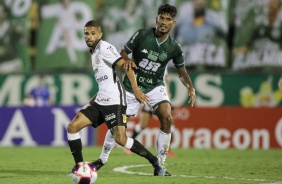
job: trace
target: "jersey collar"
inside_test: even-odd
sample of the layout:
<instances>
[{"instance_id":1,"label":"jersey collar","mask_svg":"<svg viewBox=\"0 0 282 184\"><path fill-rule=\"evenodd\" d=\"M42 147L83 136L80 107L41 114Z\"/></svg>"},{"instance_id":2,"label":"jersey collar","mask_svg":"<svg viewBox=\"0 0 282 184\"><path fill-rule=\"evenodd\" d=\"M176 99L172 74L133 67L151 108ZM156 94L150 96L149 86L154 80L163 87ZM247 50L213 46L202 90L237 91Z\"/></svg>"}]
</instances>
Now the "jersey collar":
<instances>
[{"instance_id":1,"label":"jersey collar","mask_svg":"<svg viewBox=\"0 0 282 184\"><path fill-rule=\"evenodd\" d=\"M101 38L96 45L94 49L92 48L90 49L90 53L93 54L95 52L98 47L99 49L99 47L101 44Z\"/></svg>"},{"instance_id":2,"label":"jersey collar","mask_svg":"<svg viewBox=\"0 0 282 184\"><path fill-rule=\"evenodd\" d=\"M162 43L163 44L168 38L170 36L168 35L166 39L163 41L159 43L156 37L155 36L155 40L159 47Z\"/></svg>"}]
</instances>

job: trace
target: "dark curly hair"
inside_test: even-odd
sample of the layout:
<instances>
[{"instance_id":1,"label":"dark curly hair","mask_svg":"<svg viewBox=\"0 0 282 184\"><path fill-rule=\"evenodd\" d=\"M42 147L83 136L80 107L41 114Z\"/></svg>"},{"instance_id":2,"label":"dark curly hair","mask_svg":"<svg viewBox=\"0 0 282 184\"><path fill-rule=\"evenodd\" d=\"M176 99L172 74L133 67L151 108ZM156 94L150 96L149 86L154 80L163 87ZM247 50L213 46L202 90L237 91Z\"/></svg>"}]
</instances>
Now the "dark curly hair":
<instances>
[{"instance_id":1,"label":"dark curly hair","mask_svg":"<svg viewBox=\"0 0 282 184\"><path fill-rule=\"evenodd\" d=\"M176 7L173 6L168 4L164 4L160 6L158 10L158 15L163 14L168 14L172 17L175 18L177 14L177 10Z\"/></svg>"},{"instance_id":2,"label":"dark curly hair","mask_svg":"<svg viewBox=\"0 0 282 184\"><path fill-rule=\"evenodd\" d=\"M99 22L94 20L92 20L88 21L85 25L85 27L90 27L91 26L99 28L101 28L101 26Z\"/></svg>"}]
</instances>

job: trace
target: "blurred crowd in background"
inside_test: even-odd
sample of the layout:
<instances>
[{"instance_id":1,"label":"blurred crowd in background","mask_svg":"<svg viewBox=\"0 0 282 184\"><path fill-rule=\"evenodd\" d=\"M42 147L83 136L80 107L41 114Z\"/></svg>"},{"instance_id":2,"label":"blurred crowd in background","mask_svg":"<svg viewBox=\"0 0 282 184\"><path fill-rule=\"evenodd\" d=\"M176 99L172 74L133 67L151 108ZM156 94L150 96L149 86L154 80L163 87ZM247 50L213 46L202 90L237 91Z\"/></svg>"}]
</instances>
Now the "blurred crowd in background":
<instances>
[{"instance_id":1,"label":"blurred crowd in background","mask_svg":"<svg viewBox=\"0 0 282 184\"><path fill-rule=\"evenodd\" d=\"M182 46L188 71L203 72L201 71L242 72L282 73L282 0L118 0L10 0L0 0L0 74L19 73L30 73L72 71L91 71L90 58L88 48L84 45L83 30L84 25L88 20L95 19L102 23L104 35L103 39L115 45L119 51L132 34L139 28L146 28L154 26L157 13L157 9L160 4L167 3L174 5L178 8L177 23L173 29L172 34Z\"/></svg>"}]
</instances>

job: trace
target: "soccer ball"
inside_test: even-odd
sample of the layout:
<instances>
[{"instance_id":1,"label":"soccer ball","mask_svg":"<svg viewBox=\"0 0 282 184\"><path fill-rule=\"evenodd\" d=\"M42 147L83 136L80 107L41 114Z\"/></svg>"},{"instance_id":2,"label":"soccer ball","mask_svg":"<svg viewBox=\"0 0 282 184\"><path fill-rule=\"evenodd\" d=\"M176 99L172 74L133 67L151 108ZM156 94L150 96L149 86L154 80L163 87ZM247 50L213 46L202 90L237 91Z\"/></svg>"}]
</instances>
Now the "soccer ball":
<instances>
[{"instance_id":1,"label":"soccer ball","mask_svg":"<svg viewBox=\"0 0 282 184\"><path fill-rule=\"evenodd\" d=\"M77 184L93 184L97 179L97 169L89 162L80 162L76 164L72 170L71 174L73 182Z\"/></svg>"}]
</instances>

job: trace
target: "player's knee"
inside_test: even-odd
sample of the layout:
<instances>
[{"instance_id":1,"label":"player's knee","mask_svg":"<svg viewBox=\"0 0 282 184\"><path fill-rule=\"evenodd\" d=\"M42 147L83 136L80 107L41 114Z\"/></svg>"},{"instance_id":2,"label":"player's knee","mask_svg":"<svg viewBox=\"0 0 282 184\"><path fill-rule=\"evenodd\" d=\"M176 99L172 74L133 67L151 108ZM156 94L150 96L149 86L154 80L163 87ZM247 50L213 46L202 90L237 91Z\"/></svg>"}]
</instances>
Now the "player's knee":
<instances>
[{"instance_id":1,"label":"player's knee","mask_svg":"<svg viewBox=\"0 0 282 184\"><path fill-rule=\"evenodd\" d=\"M127 137L125 136L120 135L116 135L115 137L114 135L114 138L117 144L119 144L121 146L125 146L127 139Z\"/></svg>"},{"instance_id":2,"label":"player's knee","mask_svg":"<svg viewBox=\"0 0 282 184\"><path fill-rule=\"evenodd\" d=\"M161 123L162 121L164 125L165 124L171 125L172 123L172 116L169 114L167 114L163 116L160 118Z\"/></svg>"},{"instance_id":3,"label":"player's knee","mask_svg":"<svg viewBox=\"0 0 282 184\"><path fill-rule=\"evenodd\" d=\"M77 127L72 123L70 123L67 128L67 132L70 133L77 133L79 131Z\"/></svg>"},{"instance_id":4,"label":"player's knee","mask_svg":"<svg viewBox=\"0 0 282 184\"><path fill-rule=\"evenodd\" d=\"M166 133L170 133L171 132L172 118L171 116L165 116L161 121L160 119L161 123L161 130Z\"/></svg>"}]
</instances>

